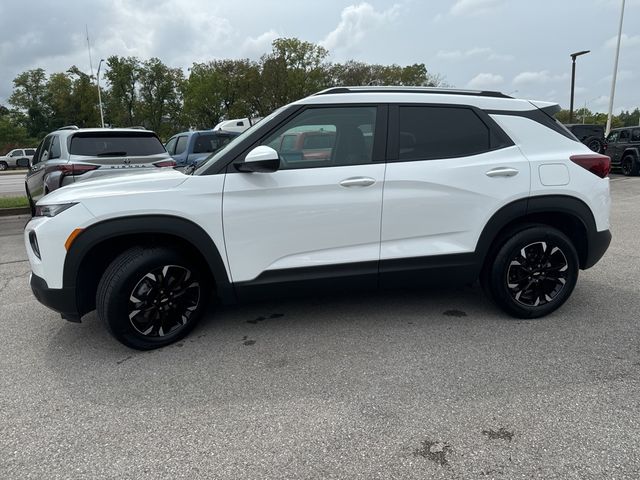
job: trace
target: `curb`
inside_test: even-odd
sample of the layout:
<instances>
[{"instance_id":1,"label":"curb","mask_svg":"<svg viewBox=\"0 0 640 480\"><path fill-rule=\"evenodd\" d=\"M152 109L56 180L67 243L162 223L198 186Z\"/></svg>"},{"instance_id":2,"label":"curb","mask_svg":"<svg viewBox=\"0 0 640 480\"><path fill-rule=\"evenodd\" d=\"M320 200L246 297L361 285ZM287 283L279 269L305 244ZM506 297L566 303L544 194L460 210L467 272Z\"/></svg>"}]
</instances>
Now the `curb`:
<instances>
[{"instance_id":1,"label":"curb","mask_svg":"<svg viewBox=\"0 0 640 480\"><path fill-rule=\"evenodd\" d=\"M31 212L29 207L15 207L13 208L0 208L0 217L5 216L22 215L26 214L30 214Z\"/></svg>"},{"instance_id":2,"label":"curb","mask_svg":"<svg viewBox=\"0 0 640 480\"><path fill-rule=\"evenodd\" d=\"M0 176L9 175L26 175L28 172L28 170L24 169L19 169L17 170L10 170L0 171Z\"/></svg>"}]
</instances>

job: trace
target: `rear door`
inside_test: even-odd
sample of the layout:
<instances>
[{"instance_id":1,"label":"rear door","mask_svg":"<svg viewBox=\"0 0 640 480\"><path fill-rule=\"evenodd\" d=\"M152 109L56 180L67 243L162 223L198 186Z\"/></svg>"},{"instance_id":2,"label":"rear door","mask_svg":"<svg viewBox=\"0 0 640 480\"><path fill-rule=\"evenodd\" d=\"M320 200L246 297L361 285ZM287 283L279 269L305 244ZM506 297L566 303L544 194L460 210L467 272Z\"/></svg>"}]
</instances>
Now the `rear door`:
<instances>
[{"instance_id":1,"label":"rear door","mask_svg":"<svg viewBox=\"0 0 640 480\"><path fill-rule=\"evenodd\" d=\"M51 142L53 137L50 135L44 139L36 150L35 154L30 164L29 170L26 176L26 182L29 193L35 204L44 194L44 185L45 161L49 158L50 154Z\"/></svg>"},{"instance_id":2,"label":"rear door","mask_svg":"<svg viewBox=\"0 0 640 480\"><path fill-rule=\"evenodd\" d=\"M389 156L385 179L381 240L381 285L396 284L404 279L427 281L425 274L433 267L449 263L453 266L474 262L473 253L482 230L492 215L503 206L518 198L527 197L530 190L530 168L527 159L490 117L480 110L471 107L434 105L397 105L391 107L389 119L390 127ZM404 276L410 270L417 274L413 278Z\"/></svg>"},{"instance_id":3,"label":"rear door","mask_svg":"<svg viewBox=\"0 0 640 480\"><path fill-rule=\"evenodd\" d=\"M302 153L280 150L281 163L278 171L271 173L239 173L230 165L225 181L223 203L224 236L231 274L241 296L253 286L284 283L293 288L301 287L305 280L325 281L334 288L342 280L364 287L375 287L378 266L384 170L384 157L386 122L386 108L372 105L306 107L282 126L265 135L259 143L281 149L282 138L303 131L325 131L330 128L335 133L336 143L325 159L305 159Z\"/></svg>"}]
</instances>

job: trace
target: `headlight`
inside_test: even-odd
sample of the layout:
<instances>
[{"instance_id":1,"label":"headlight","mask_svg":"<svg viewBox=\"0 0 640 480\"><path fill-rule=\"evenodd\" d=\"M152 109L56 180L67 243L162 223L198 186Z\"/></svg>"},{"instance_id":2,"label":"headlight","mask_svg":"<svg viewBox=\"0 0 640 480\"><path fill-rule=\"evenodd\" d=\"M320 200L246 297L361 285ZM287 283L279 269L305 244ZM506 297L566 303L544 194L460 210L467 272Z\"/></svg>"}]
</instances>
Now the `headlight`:
<instances>
[{"instance_id":1,"label":"headlight","mask_svg":"<svg viewBox=\"0 0 640 480\"><path fill-rule=\"evenodd\" d=\"M35 214L34 216L38 217L40 216L53 217L73 206L77 204L77 201L72 203L61 204L45 205L36 205L35 210Z\"/></svg>"}]
</instances>

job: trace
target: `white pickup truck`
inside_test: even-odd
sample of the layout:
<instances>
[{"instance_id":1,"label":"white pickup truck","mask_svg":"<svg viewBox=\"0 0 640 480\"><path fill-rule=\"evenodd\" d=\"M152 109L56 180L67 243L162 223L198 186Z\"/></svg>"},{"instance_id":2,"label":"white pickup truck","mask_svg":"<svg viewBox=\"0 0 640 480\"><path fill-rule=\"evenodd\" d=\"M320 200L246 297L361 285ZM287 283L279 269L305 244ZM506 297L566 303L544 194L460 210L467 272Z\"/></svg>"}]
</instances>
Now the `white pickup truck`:
<instances>
[{"instance_id":1,"label":"white pickup truck","mask_svg":"<svg viewBox=\"0 0 640 480\"><path fill-rule=\"evenodd\" d=\"M29 164L35 153L36 148L28 148L24 149L14 149L10 151L4 156L0 156L0 171L3 171L9 168L27 168Z\"/></svg>"}]
</instances>

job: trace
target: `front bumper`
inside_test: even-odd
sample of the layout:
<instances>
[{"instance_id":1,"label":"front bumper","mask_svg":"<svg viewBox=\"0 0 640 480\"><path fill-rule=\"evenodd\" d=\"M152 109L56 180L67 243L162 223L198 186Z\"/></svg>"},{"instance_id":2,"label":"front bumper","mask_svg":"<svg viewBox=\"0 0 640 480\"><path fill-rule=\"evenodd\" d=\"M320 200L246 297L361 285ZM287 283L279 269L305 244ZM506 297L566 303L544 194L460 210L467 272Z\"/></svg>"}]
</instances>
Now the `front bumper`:
<instances>
[{"instance_id":1,"label":"front bumper","mask_svg":"<svg viewBox=\"0 0 640 480\"><path fill-rule=\"evenodd\" d=\"M62 318L74 322L80 322L81 315L78 312L76 301L76 295L75 288L65 288L55 289L49 288L45 280L32 273L30 277L30 285L33 293L38 301L47 307L61 314Z\"/></svg>"}]
</instances>

